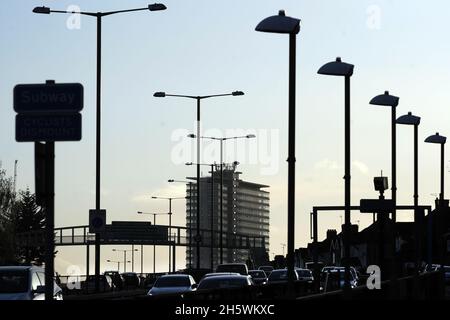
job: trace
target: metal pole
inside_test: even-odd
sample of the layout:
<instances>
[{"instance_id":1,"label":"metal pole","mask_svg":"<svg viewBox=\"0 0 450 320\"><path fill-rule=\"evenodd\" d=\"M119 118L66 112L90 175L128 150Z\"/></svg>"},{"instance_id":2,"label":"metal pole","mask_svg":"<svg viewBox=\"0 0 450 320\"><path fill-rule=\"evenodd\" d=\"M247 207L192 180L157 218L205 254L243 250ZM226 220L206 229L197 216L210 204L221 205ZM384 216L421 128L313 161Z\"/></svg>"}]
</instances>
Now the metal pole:
<instances>
[{"instance_id":1,"label":"metal pole","mask_svg":"<svg viewBox=\"0 0 450 320\"><path fill-rule=\"evenodd\" d=\"M419 198L418 191L418 125L414 125L414 205L417 211L418 203L418 196Z\"/></svg>"},{"instance_id":2,"label":"metal pole","mask_svg":"<svg viewBox=\"0 0 450 320\"><path fill-rule=\"evenodd\" d=\"M296 34L290 34L289 41L289 121L288 160L288 228L287 232L288 244L287 262L288 276L288 292L289 296L294 297L295 293L294 282L294 256L295 244L294 242L295 236L295 177L295 98L296 60Z\"/></svg>"},{"instance_id":3,"label":"metal pole","mask_svg":"<svg viewBox=\"0 0 450 320\"><path fill-rule=\"evenodd\" d=\"M144 256L143 251L143 244L141 244L141 277L143 274L143 260Z\"/></svg>"},{"instance_id":4,"label":"metal pole","mask_svg":"<svg viewBox=\"0 0 450 320\"><path fill-rule=\"evenodd\" d=\"M172 260L173 258L172 265L172 272L175 273L176 271L176 265L175 267L176 261L176 249L175 242L172 247Z\"/></svg>"},{"instance_id":5,"label":"metal pole","mask_svg":"<svg viewBox=\"0 0 450 320\"><path fill-rule=\"evenodd\" d=\"M200 269L200 213L200 160L200 105L200 98L197 98L197 195L196 193L197 199L197 210L196 225L197 229L196 240L196 251L197 255L196 259L197 269Z\"/></svg>"},{"instance_id":6,"label":"metal pole","mask_svg":"<svg viewBox=\"0 0 450 320\"><path fill-rule=\"evenodd\" d=\"M134 245L132 245L132 272L134 272Z\"/></svg>"},{"instance_id":7,"label":"metal pole","mask_svg":"<svg viewBox=\"0 0 450 320\"><path fill-rule=\"evenodd\" d=\"M49 301L53 300L54 294L54 250L55 246L54 243L54 169L54 142L46 142L45 149L46 147L46 170L45 174L46 188L46 238L45 265L45 300Z\"/></svg>"},{"instance_id":8,"label":"metal pole","mask_svg":"<svg viewBox=\"0 0 450 320\"><path fill-rule=\"evenodd\" d=\"M391 139L391 143L392 155L391 159L392 181L392 195L393 205L394 207L392 213L392 219L395 224L396 220L396 210L397 200L396 173L396 107L393 106L391 109L391 132L392 130Z\"/></svg>"},{"instance_id":9,"label":"metal pole","mask_svg":"<svg viewBox=\"0 0 450 320\"><path fill-rule=\"evenodd\" d=\"M124 272L126 272L126 250L124 250Z\"/></svg>"},{"instance_id":10,"label":"metal pole","mask_svg":"<svg viewBox=\"0 0 450 320\"><path fill-rule=\"evenodd\" d=\"M192 223L193 225L192 216L192 182L189 182L189 226L189 250L189 268L192 269L193 247L192 244Z\"/></svg>"},{"instance_id":11,"label":"metal pole","mask_svg":"<svg viewBox=\"0 0 450 320\"><path fill-rule=\"evenodd\" d=\"M220 264L223 264L223 143L224 139L221 139L220 142L220 242Z\"/></svg>"},{"instance_id":12,"label":"metal pole","mask_svg":"<svg viewBox=\"0 0 450 320\"><path fill-rule=\"evenodd\" d=\"M168 247L169 251L169 261L168 266L169 274L171 271L171 244L170 246L171 238L171 225L172 207L172 198L169 198L169 227L168 231L169 239L168 237L169 243Z\"/></svg>"},{"instance_id":13,"label":"metal pole","mask_svg":"<svg viewBox=\"0 0 450 320\"><path fill-rule=\"evenodd\" d=\"M213 220L214 212L214 164L211 164L211 207L210 228L210 232L211 236L210 243L211 248L210 249L210 267L212 272L213 272L214 262L213 256L214 234L214 223L213 225L214 219Z\"/></svg>"},{"instance_id":14,"label":"metal pole","mask_svg":"<svg viewBox=\"0 0 450 320\"><path fill-rule=\"evenodd\" d=\"M350 142L351 138L350 131L351 120L350 113L350 77L346 75L345 80L345 177L344 175L345 183L345 219L343 237L344 235L344 242L345 272L344 276L345 281L344 286L344 291L348 292L350 289L350 238L351 216L350 217L351 195L351 147Z\"/></svg>"},{"instance_id":15,"label":"metal pole","mask_svg":"<svg viewBox=\"0 0 450 320\"><path fill-rule=\"evenodd\" d=\"M153 248L153 275L155 278L155 269L156 265L155 261L156 257L155 253L156 251L156 247L154 243ZM154 215L154 226L156 226L156 214L152 214ZM153 241L155 241L154 239Z\"/></svg>"},{"instance_id":16,"label":"metal pole","mask_svg":"<svg viewBox=\"0 0 450 320\"><path fill-rule=\"evenodd\" d=\"M317 248L318 242L318 222L317 211L318 210L314 209L312 219L313 217L313 245L314 243L313 251L314 273L314 291L319 293L320 289L320 271L318 263L318 246Z\"/></svg>"},{"instance_id":17,"label":"metal pole","mask_svg":"<svg viewBox=\"0 0 450 320\"><path fill-rule=\"evenodd\" d=\"M101 133L101 17L101 13L97 13L97 67L96 94L96 193L95 197L96 201L96 212L99 212L101 207L100 202L100 161ZM99 292L100 258L100 234L96 232L95 239L95 292Z\"/></svg>"},{"instance_id":18,"label":"metal pole","mask_svg":"<svg viewBox=\"0 0 450 320\"><path fill-rule=\"evenodd\" d=\"M89 244L87 244L86 249L86 279L90 278L89 277L90 269L90 249L89 251L90 247Z\"/></svg>"},{"instance_id":19,"label":"metal pole","mask_svg":"<svg viewBox=\"0 0 450 320\"><path fill-rule=\"evenodd\" d=\"M445 200L444 199L444 145L442 142L441 147L441 167L440 184L440 200ZM441 205L443 205L442 201L441 201Z\"/></svg>"}]
</instances>

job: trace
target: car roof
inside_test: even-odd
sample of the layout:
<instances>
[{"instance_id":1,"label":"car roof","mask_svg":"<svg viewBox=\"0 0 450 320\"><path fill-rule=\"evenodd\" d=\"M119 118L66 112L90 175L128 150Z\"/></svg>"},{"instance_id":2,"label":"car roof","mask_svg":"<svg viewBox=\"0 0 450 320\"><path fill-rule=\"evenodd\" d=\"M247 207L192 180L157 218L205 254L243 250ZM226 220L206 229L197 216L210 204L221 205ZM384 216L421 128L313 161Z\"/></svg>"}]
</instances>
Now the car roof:
<instances>
[{"instance_id":1,"label":"car roof","mask_svg":"<svg viewBox=\"0 0 450 320\"><path fill-rule=\"evenodd\" d=\"M163 275L158 278L174 277L190 277L190 275L186 274L172 274L168 275Z\"/></svg>"},{"instance_id":2,"label":"car roof","mask_svg":"<svg viewBox=\"0 0 450 320\"><path fill-rule=\"evenodd\" d=\"M40 267L34 266L0 266L0 271L28 271L26 270L34 269L38 271L44 271L44 269Z\"/></svg>"},{"instance_id":3,"label":"car roof","mask_svg":"<svg viewBox=\"0 0 450 320\"><path fill-rule=\"evenodd\" d=\"M216 280L231 279L248 279L248 276L242 275L219 275L221 276L209 277L208 277L202 280L203 281L211 280L212 281Z\"/></svg>"}]
</instances>

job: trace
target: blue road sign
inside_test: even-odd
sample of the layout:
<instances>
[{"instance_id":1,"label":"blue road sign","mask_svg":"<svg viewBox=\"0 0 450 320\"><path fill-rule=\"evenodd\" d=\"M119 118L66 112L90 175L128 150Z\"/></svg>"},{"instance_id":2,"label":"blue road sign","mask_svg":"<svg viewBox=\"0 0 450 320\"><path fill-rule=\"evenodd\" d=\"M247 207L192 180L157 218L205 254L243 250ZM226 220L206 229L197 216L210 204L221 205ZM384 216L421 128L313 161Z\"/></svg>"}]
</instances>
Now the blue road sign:
<instances>
[{"instance_id":1,"label":"blue road sign","mask_svg":"<svg viewBox=\"0 0 450 320\"><path fill-rule=\"evenodd\" d=\"M68 114L65 113L61 114L16 114L16 141L21 142L50 141L80 141L82 129L81 114L77 113Z\"/></svg>"},{"instance_id":2,"label":"blue road sign","mask_svg":"<svg viewBox=\"0 0 450 320\"><path fill-rule=\"evenodd\" d=\"M78 83L46 83L44 84L19 84L14 87L14 110L19 113L23 113L28 112L32 113L45 112L80 112L83 108L83 86Z\"/></svg>"}]
</instances>

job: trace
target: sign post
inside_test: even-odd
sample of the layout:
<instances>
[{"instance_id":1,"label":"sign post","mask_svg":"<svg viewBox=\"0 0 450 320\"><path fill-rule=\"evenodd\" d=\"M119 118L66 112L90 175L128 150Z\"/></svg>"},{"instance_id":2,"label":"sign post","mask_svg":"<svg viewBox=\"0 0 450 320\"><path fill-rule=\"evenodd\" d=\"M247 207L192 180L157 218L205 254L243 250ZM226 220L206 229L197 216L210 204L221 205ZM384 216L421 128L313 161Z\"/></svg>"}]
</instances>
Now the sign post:
<instances>
[{"instance_id":1,"label":"sign post","mask_svg":"<svg viewBox=\"0 0 450 320\"><path fill-rule=\"evenodd\" d=\"M81 141L81 111L83 107L83 86L78 83L57 84L52 80L47 80L45 84L19 84L14 87L14 109L17 113L16 118L16 142L35 142L35 183L36 203L44 208L46 216L46 227L45 231L46 237L45 268L45 300L53 300L54 296L54 202L55 141Z\"/></svg>"}]
</instances>

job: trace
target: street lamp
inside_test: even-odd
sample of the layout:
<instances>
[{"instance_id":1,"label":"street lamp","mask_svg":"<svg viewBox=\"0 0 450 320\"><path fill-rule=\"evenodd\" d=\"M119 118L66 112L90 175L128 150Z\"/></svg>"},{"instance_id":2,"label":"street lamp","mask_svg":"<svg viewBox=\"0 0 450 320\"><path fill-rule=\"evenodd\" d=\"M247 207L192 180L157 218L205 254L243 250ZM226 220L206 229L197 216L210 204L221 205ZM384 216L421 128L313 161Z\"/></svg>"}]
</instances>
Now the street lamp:
<instances>
[{"instance_id":1,"label":"street lamp","mask_svg":"<svg viewBox=\"0 0 450 320\"><path fill-rule=\"evenodd\" d=\"M370 101L370 105L385 106L391 107L391 160L392 182L392 198L393 204L392 219L394 223L396 220L396 210L397 200L396 192L397 194L396 179L396 108L399 103L399 98L395 96L390 95L388 90L384 92L386 93L376 96Z\"/></svg>"},{"instance_id":2,"label":"street lamp","mask_svg":"<svg viewBox=\"0 0 450 320\"><path fill-rule=\"evenodd\" d=\"M138 251L138 249L128 250L112 249L113 252L123 252L124 256L124 272L126 272L126 266L127 258L126 260L127 252L132 252L134 255L134 251Z\"/></svg>"},{"instance_id":3,"label":"street lamp","mask_svg":"<svg viewBox=\"0 0 450 320\"><path fill-rule=\"evenodd\" d=\"M148 214L153 215L153 225L156 226L156 216L159 215L164 215L169 213L150 213L139 211L136 213L141 214ZM153 248L153 274L155 277L156 261L156 253L155 255L156 250L156 246L154 243Z\"/></svg>"},{"instance_id":4,"label":"street lamp","mask_svg":"<svg viewBox=\"0 0 450 320\"><path fill-rule=\"evenodd\" d=\"M341 58L339 56L336 61L325 64L318 70L318 74L333 76L340 76L345 78L345 177L344 175L345 183L345 221L343 231L344 240L345 272L345 281L344 288L347 293L350 288L350 263L349 259L350 255L350 238L351 218L350 214L351 198L351 150L350 139L351 141L350 128L351 123L350 120L350 80L354 70L354 65L342 62Z\"/></svg>"},{"instance_id":5,"label":"street lamp","mask_svg":"<svg viewBox=\"0 0 450 320\"><path fill-rule=\"evenodd\" d=\"M300 19L287 17L284 10L280 10L278 14L264 19L256 26L255 30L260 32L289 34L289 120L288 125L289 129L288 148L288 224L287 232L288 244L287 257L289 295L293 295L294 291L294 275L295 225L295 135L295 106L296 66L296 36L300 30Z\"/></svg>"},{"instance_id":6,"label":"street lamp","mask_svg":"<svg viewBox=\"0 0 450 320\"><path fill-rule=\"evenodd\" d=\"M191 181L181 180L169 179L168 182L171 183L184 183L189 184L189 234L189 248L190 252L189 257L189 269L192 269L192 190L193 182Z\"/></svg>"},{"instance_id":7,"label":"street lamp","mask_svg":"<svg viewBox=\"0 0 450 320\"><path fill-rule=\"evenodd\" d=\"M246 138L247 139L256 138L256 135L253 134L249 134L244 136L226 137L220 137L222 138L214 137L204 137L202 136L199 138L220 141L220 238L219 242L220 250L220 264L223 264L223 142L229 140L234 140ZM197 136L194 134L189 134L188 137L190 138L194 138Z\"/></svg>"},{"instance_id":8,"label":"street lamp","mask_svg":"<svg viewBox=\"0 0 450 320\"><path fill-rule=\"evenodd\" d=\"M210 224L210 264L211 272L215 271L214 270L213 248L214 244L214 222L213 218L214 214L214 169L215 163L211 164L201 164L203 163L198 164L190 162L187 162L186 165L189 166L193 165L210 166L211 170L211 203ZM198 184L197 193L201 192L200 191L200 188ZM198 202L197 207L201 206Z\"/></svg>"},{"instance_id":9,"label":"street lamp","mask_svg":"<svg viewBox=\"0 0 450 320\"><path fill-rule=\"evenodd\" d=\"M171 253L170 239L171 237L171 228L172 208L172 200L177 200L186 199L186 197L166 197L152 196L151 199L168 200L169 202L169 209L168 213L169 217L169 227L168 231L169 239L169 272L170 274L171 266L171 258L172 260ZM175 262L172 267L173 271L174 273L175 271ZM175 243L174 245L174 250L175 248Z\"/></svg>"},{"instance_id":10,"label":"street lamp","mask_svg":"<svg viewBox=\"0 0 450 320\"><path fill-rule=\"evenodd\" d=\"M201 108L200 104L201 100L210 98L228 96L241 96L245 93L241 91L233 91L235 92L225 94L221 94L200 96L182 95L172 94L168 94L164 92L155 92L153 96L161 98L164 97L176 97L194 99L197 101L197 162L200 163L200 121L201 117L200 114ZM197 192L197 233L195 237L196 244L197 258L197 269L200 269L200 244L201 240L200 231L200 192ZM200 174L200 165L197 165L197 179L198 183L197 187L199 188Z\"/></svg>"},{"instance_id":11,"label":"street lamp","mask_svg":"<svg viewBox=\"0 0 450 320\"><path fill-rule=\"evenodd\" d=\"M444 136L439 135L439 133L435 133L437 134L430 136L424 140L427 143L441 144L441 163L440 184L440 194L439 196L440 204L443 205L444 195L444 146L446 142L446 137Z\"/></svg>"},{"instance_id":12,"label":"street lamp","mask_svg":"<svg viewBox=\"0 0 450 320\"><path fill-rule=\"evenodd\" d=\"M50 8L43 6L34 8L32 12L39 14L61 13L68 14L79 14L87 16L95 17L97 21L97 53L96 62L97 66L96 77L96 190L95 194L96 204L96 212L99 212L101 208L100 203L100 170L101 138L101 37L102 17L120 13L149 10L150 11L157 11L166 10L165 4L155 3L142 8L130 9L105 12L80 12L61 10L51 10ZM95 243L95 292L99 291L100 259L100 234L96 232ZM48 292L53 295L52 289L53 283L53 270L49 270L46 278L46 282L49 287ZM46 299L50 299L53 297L46 297Z\"/></svg>"},{"instance_id":13,"label":"street lamp","mask_svg":"<svg viewBox=\"0 0 450 320\"><path fill-rule=\"evenodd\" d=\"M120 272L120 263L121 263L120 261L110 260L108 258L107 262L112 263L117 263L118 272ZM130 261L125 261L128 263L130 263ZM125 273L125 270L124 271Z\"/></svg>"},{"instance_id":14,"label":"street lamp","mask_svg":"<svg viewBox=\"0 0 450 320\"><path fill-rule=\"evenodd\" d=\"M396 120L396 124L406 125L410 125L414 126L414 205L417 211L418 203L418 148L418 127L420 123L421 118L417 116L412 115L409 111L408 114L400 117Z\"/></svg>"}]
</instances>

